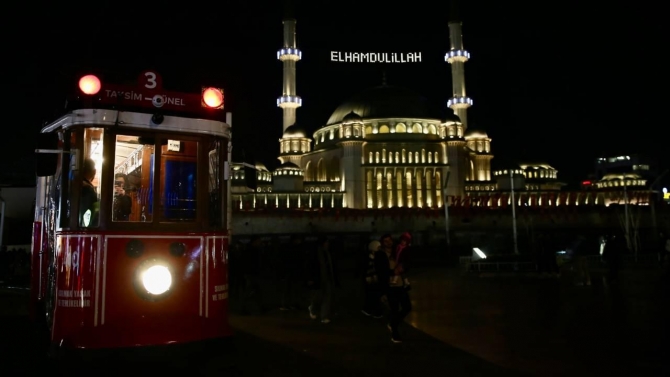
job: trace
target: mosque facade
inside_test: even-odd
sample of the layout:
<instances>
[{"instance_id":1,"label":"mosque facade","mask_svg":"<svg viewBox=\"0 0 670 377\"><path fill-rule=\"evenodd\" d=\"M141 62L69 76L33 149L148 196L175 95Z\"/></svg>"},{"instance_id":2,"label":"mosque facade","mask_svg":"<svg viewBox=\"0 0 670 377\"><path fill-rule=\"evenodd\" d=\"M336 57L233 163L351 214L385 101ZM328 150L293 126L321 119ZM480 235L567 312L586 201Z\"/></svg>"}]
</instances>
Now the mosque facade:
<instances>
[{"instance_id":1,"label":"mosque facade","mask_svg":"<svg viewBox=\"0 0 670 377\"><path fill-rule=\"evenodd\" d=\"M450 65L452 75L452 92L447 104L454 112L442 117L432 112L425 98L410 89L385 84L362 91L337 107L325 124L310 134L296 122L297 111L303 104L296 88L297 67L303 55L296 42L296 20L283 20L284 44L276 53L283 66L282 95L276 100L283 113L283 133L279 141L279 158L281 165L271 172L261 163L233 163L232 200L234 209L286 208L301 209L336 208L368 209L413 208L439 208L475 198L479 206L495 206L509 203L511 199L506 193L517 190L516 201L555 205L606 204L614 200L597 193L586 193L582 195L559 195L562 186L556 169L546 163L524 164L492 172L491 163L494 157L491 138L484 131L468 128L467 113L474 102L466 93L464 68L471 55L464 47L460 21L449 21L450 48L445 57L445 63Z\"/></svg>"}]
</instances>

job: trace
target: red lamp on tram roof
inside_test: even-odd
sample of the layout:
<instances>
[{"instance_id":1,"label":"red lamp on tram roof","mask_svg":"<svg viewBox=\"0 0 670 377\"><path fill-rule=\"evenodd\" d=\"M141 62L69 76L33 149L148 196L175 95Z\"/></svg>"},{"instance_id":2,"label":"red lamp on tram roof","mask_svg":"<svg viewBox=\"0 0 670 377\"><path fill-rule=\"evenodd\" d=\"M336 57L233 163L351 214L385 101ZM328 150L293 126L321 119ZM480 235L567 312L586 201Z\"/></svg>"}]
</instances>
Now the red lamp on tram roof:
<instances>
[{"instance_id":1,"label":"red lamp on tram roof","mask_svg":"<svg viewBox=\"0 0 670 377\"><path fill-rule=\"evenodd\" d=\"M202 102L204 107L215 109L222 109L224 104L224 98L223 91L224 90L212 87L208 87L203 89L202 94Z\"/></svg>"},{"instance_id":2,"label":"red lamp on tram roof","mask_svg":"<svg viewBox=\"0 0 670 377\"><path fill-rule=\"evenodd\" d=\"M99 78L94 75L90 74L81 77L79 81L79 88L84 94L89 95L95 95L100 91L101 87L101 82Z\"/></svg>"}]
</instances>

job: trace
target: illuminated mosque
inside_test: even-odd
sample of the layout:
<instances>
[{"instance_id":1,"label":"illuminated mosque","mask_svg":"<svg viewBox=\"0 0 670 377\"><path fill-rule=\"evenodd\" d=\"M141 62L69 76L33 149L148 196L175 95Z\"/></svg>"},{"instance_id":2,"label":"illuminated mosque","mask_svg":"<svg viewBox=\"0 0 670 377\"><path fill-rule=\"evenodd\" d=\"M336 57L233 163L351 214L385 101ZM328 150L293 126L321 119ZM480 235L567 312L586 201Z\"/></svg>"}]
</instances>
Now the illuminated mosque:
<instances>
[{"instance_id":1,"label":"illuminated mosque","mask_svg":"<svg viewBox=\"0 0 670 377\"><path fill-rule=\"evenodd\" d=\"M460 20L449 21L450 50L445 54L445 63L451 66L452 92L447 104L454 112L445 117L436 116L430 109L425 99L409 89L384 84L360 92L337 107L325 124L310 135L296 123L296 112L303 102L296 89L297 64L303 56L296 42L296 20L283 19L283 47L277 51L277 58L283 65L282 95L276 100L283 113L283 133L279 141L279 158L281 165L271 172L261 163L233 163L232 182L232 201L235 209L290 208L294 209L335 208L370 209L403 208L440 208L451 203L447 198L485 198L489 207L493 193L516 190L530 202L551 192L553 204L599 204L598 199L575 195L570 199L556 199L563 183L559 182L556 169L547 164L525 164L492 172L492 141L484 131L468 128L467 112L474 102L466 93L464 68L471 55L464 47Z\"/></svg>"}]
</instances>

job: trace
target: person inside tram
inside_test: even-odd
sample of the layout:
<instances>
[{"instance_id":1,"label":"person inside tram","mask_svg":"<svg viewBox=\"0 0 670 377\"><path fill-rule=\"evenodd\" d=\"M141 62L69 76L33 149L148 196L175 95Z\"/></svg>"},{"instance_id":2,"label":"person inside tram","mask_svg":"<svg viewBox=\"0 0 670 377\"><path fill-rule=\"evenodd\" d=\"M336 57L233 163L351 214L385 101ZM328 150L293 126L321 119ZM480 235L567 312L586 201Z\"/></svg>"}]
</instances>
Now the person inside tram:
<instances>
[{"instance_id":1,"label":"person inside tram","mask_svg":"<svg viewBox=\"0 0 670 377\"><path fill-rule=\"evenodd\" d=\"M98 197L95 187L92 183L96 174L95 161L90 158L86 158L83 163L81 171L82 175L82 186L80 204L80 224L85 227L93 226L97 225L98 211Z\"/></svg>"},{"instance_id":2,"label":"person inside tram","mask_svg":"<svg viewBox=\"0 0 670 377\"><path fill-rule=\"evenodd\" d=\"M127 176L122 173L115 173L114 189L113 212L113 221L128 221L131 212L132 204L132 198L126 194L127 182Z\"/></svg>"}]
</instances>

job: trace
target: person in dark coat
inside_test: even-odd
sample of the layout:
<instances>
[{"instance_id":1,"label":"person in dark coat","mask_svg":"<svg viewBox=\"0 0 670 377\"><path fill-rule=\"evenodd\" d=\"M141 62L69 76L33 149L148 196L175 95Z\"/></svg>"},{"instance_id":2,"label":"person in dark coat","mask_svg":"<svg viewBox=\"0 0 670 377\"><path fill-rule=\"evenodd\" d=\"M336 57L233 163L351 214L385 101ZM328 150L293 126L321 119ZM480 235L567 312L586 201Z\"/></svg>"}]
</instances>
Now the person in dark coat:
<instances>
[{"instance_id":1,"label":"person in dark coat","mask_svg":"<svg viewBox=\"0 0 670 377\"><path fill-rule=\"evenodd\" d=\"M619 271L623 254L627 253L628 247L624 234L618 234L610 237L605 246L602 257L607 266L606 281L611 285L618 284Z\"/></svg>"},{"instance_id":2,"label":"person in dark coat","mask_svg":"<svg viewBox=\"0 0 670 377\"><path fill-rule=\"evenodd\" d=\"M302 235L295 235L291 236L291 241L282 248L279 258L279 263L281 267L278 272L280 288L280 310L286 310L298 308L300 282L302 278L302 265L304 253L304 244Z\"/></svg>"},{"instance_id":3,"label":"person in dark coat","mask_svg":"<svg viewBox=\"0 0 670 377\"><path fill-rule=\"evenodd\" d=\"M412 311L412 306L409 294L410 285L407 276L410 269L409 263L411 250L410 248L411 240L411 235L405 232L400 238L398 245L394 248L389 246L393 243L390 235L382 236L383 251L385 260L379 262L379 280L384 286L384 290L389 306L389 316L388 327L391 332L391 340L395 343L402 343L399 327L403 320Z\"/></svg>"},{"instance_id":4,"label":"person in dark coat","mask_svg":"<svg viewBox=\"0 0 670 377\"><path fill-rule=\"evenodd\" d=\"M310 318L315 319L320 318L322 323L327 324L331 322L331 308L333 297L335 287L339 285L337 270L333 262L333 256L330 247L330 242L326 236L320 236L317 241L316 247L308 254L308 287L310 290L310 304L308 308L309 312Z\"/></svg>"},{"instance_id":5,"label":"person in dark coat","mask_svg":"<svg viewBox=\"0 0 670 377\"><path fill-rule=\"evenodd\" d=\"M365 261L365 270L363 276L364 297L363 308L361 311L364 315L375 318L382 318L383 313L381 300L382 294L382 289L380 284L375 260L379 258L380 253L384 254L382 250L380 241L374 240L369 243L367 250Z\"/></svg>"}]
</instances>

